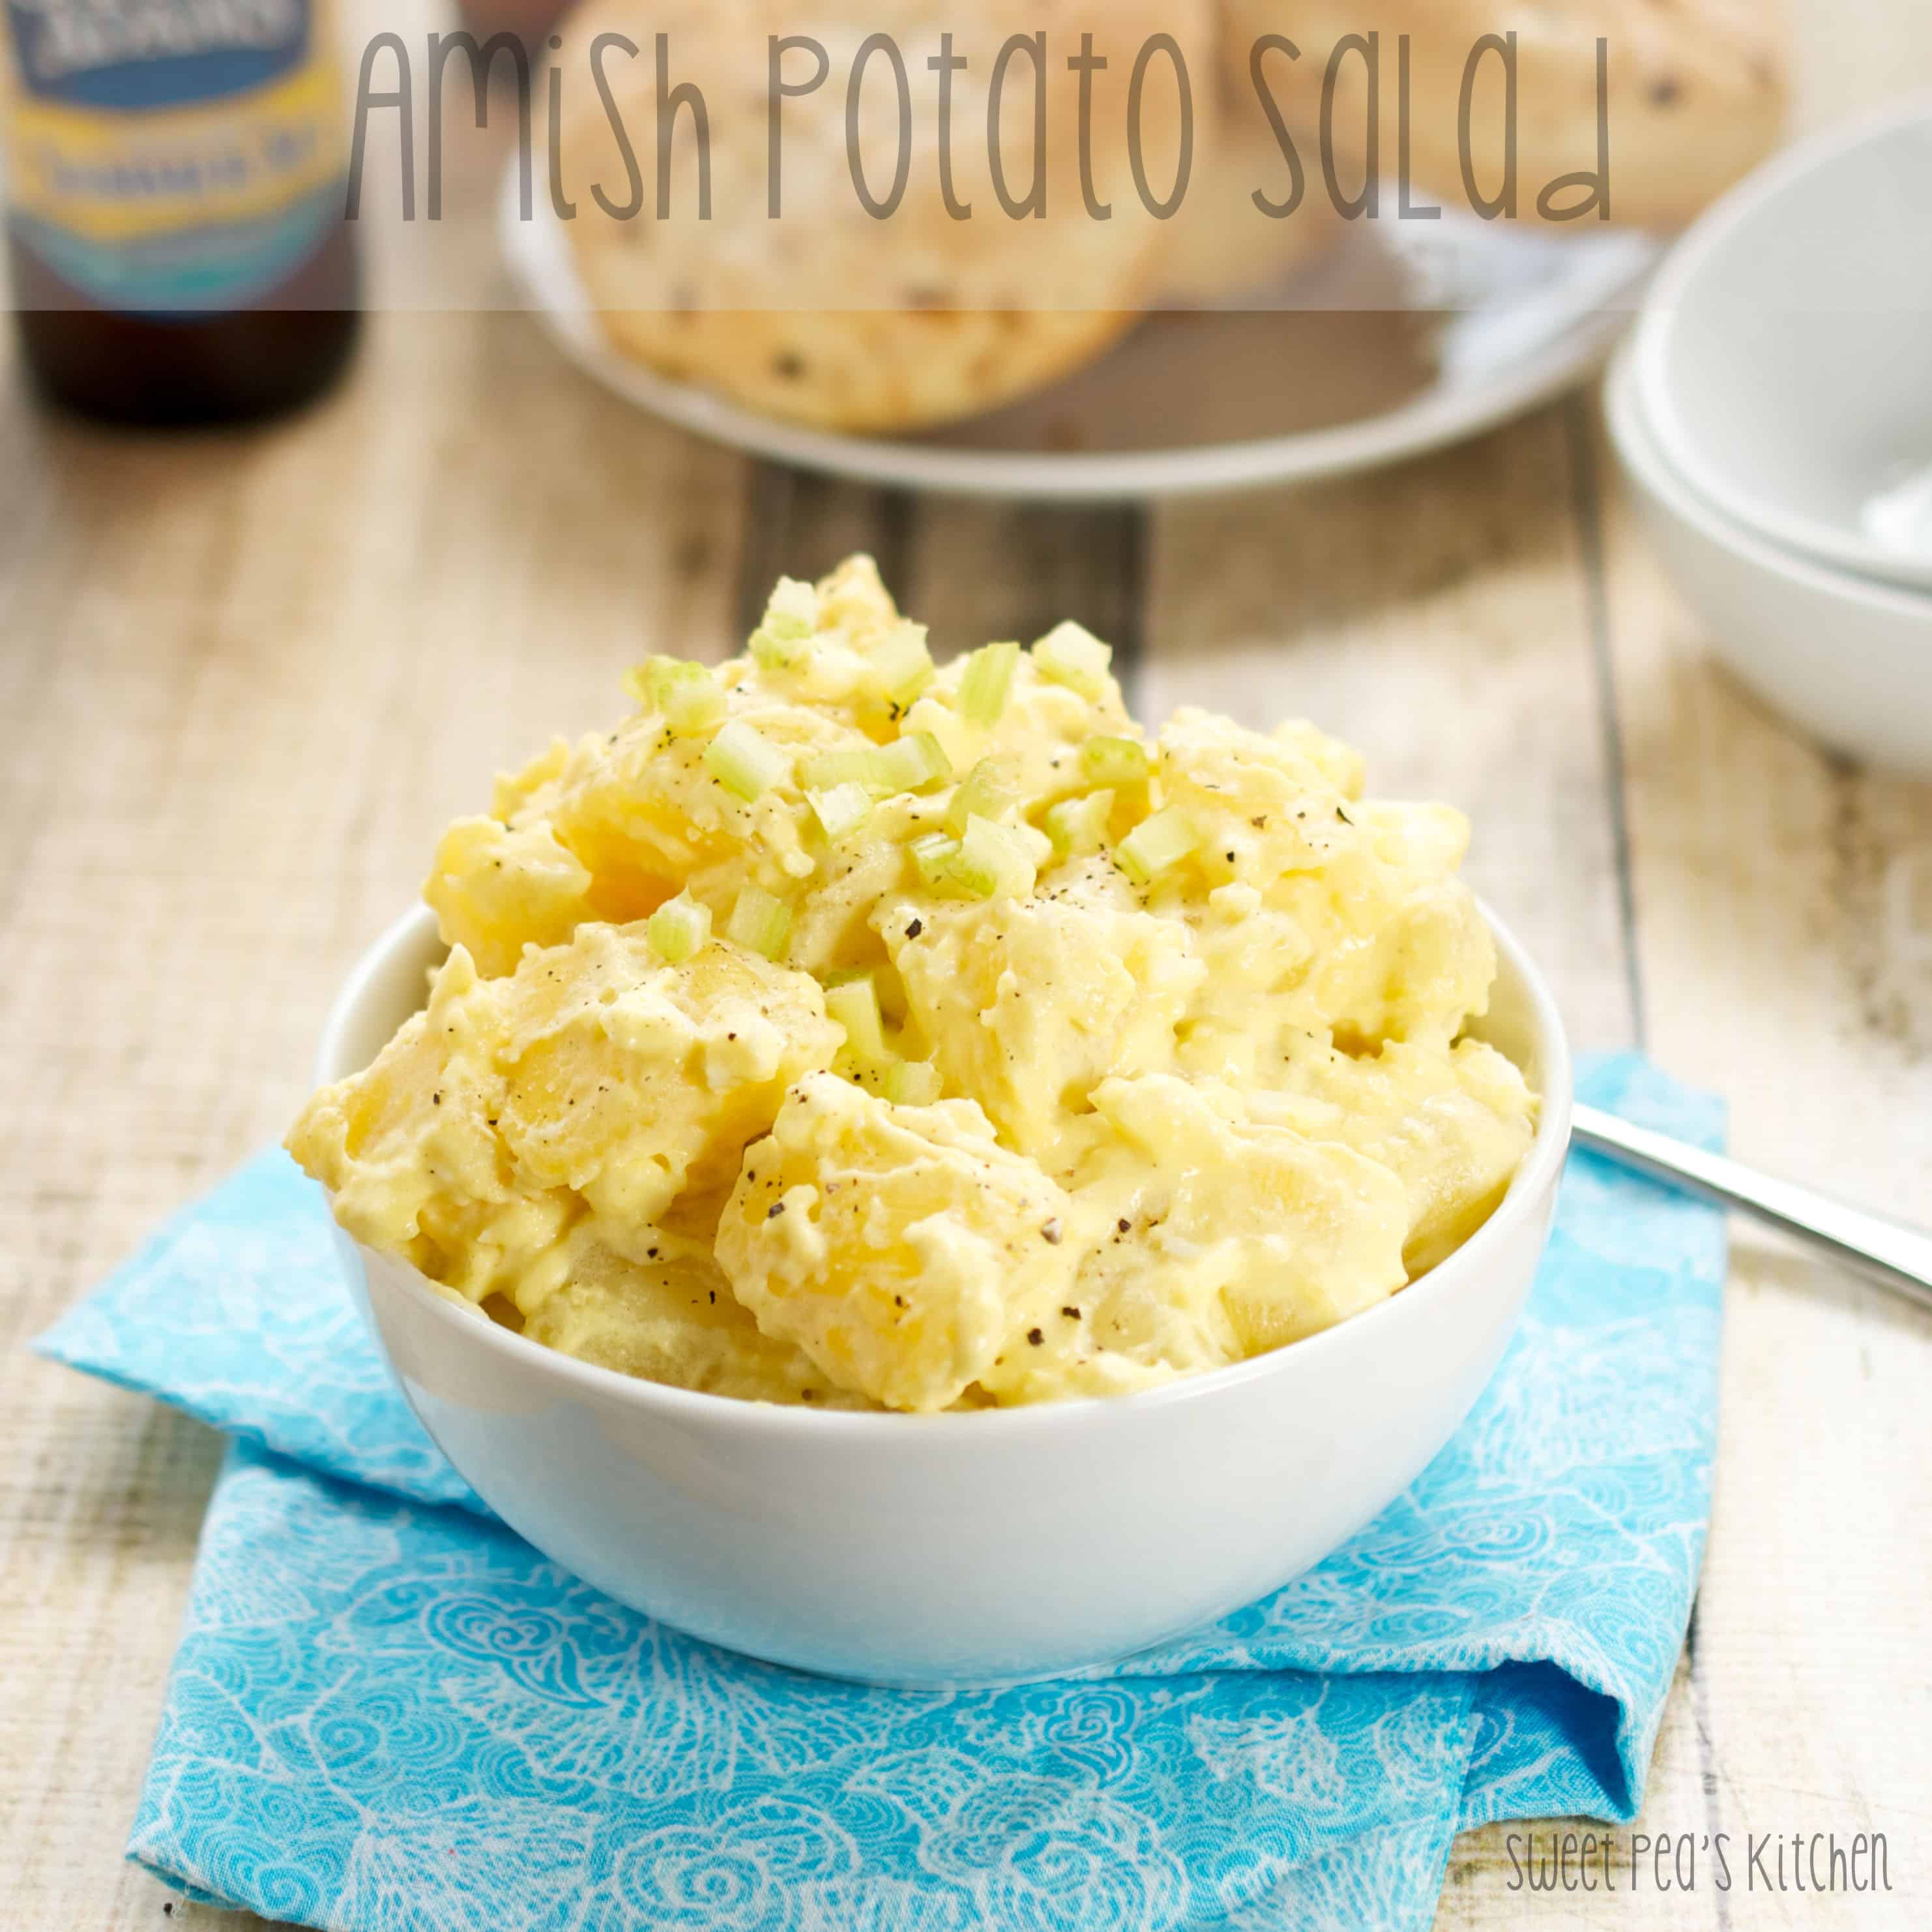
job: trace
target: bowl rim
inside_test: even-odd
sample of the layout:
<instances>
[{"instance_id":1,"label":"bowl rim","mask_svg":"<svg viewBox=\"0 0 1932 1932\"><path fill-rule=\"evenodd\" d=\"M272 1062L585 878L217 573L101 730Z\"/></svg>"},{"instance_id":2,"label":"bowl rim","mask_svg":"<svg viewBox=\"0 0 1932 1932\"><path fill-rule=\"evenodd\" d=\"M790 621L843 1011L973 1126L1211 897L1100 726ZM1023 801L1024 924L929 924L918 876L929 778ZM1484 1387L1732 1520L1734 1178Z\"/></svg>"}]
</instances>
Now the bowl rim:
<instances>
[{"instance_id":1,"label":"bowl rim","mask_svg":"<svg viewBox=\"0 0 1932 1932\"><path fill-rule=\"evenodd\" d=\"M1788 548L1711 501L1672 462L1650 416L1640 374L1637 342L1628 338L1612 358L1603 382L1605 418L1613 445L1628 472L1673 516L1710 541L1767 573L1826 596L1876 613L1925 625L1932 642L1932 591L1872 578Z\"/></svg>"},{"instance_id":2,"label":"bowl rim","mask_svg":"<svg viewBox=\"0 0 1932 1932\"><path fill-rule=\"evenodd\" d=\"M1478 896L1477 908L1524 992L1543 1081L1537 1131L1502 1201L1474 1234L1421 1278L1374 1306L1316 1334L1238 1363L1144 1390L964 1412L846 1411L758 1401L674 1388L578 1360L535 1342L442 1292L402 1258L368 1248L343 1231L361 1256L374 1255L416 1292L429 1313L514 1364L571 1388L682 1420L752 1431L845 1435L920 1431L922 1438L994 1432L1006 1434L1090 1426L1095 1413L1127 1417L1198 1400L1286 1372L1290 1362L1311 1366L1375 1324L1401 1320L1400 1306L1452 1294L1462 1278L1484 1267L1543 1206L1558 1183L1569 1148L1574 1084L1570 1054L1559 1012L1549 986L1517 939ZM438 936L434 911L421 904L391 923L352 968L326 1016L312 1070L318 1087L345 1075L344 1042L397 955Z\"/></svg>"},{"instance_id":3,"label":"bowl rim","mask_svg":"<svg viewBox=\"0 0 1932 1932\"><path fill-rule=\"evenodd\" d=\"M1797 142L1738 182L1700 214L1668 254L1651 281L1636 328L1631 354L1649 434L1681 479L1724 514L1778 547L1852 576L1892 586L1932 590L1932 561L1923 563L1865 541L1844 527L1785 506L1732 476L1683 426L1676 412L1671 364L1676 322L1696 283L1742 222L1784 194L1794 183L1842 158L1916 128L1932 130L1932 91L1919 89L1906 98L1856 116Z\"/></svg>"}]
</instances>

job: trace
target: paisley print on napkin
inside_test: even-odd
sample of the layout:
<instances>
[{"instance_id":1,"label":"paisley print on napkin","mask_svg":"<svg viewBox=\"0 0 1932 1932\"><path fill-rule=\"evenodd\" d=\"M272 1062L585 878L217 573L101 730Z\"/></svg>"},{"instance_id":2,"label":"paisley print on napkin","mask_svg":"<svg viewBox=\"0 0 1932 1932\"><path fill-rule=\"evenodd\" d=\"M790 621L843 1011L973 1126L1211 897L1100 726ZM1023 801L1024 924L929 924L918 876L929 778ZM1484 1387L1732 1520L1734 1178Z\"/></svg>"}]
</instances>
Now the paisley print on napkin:
<instances>
[{"instance_id":1,"label":"paisley print on napkin","mask_svg":"<svg viewBox=\"0 0 1932 1932\"><path fill-rule=\"evenodd\" d=\"M40 1342L44 1353L175 1403L237 1438L215 1496L130 1852L178 1884L274 1916L360 1932L431 1928L964 1932L1426 1926L1454 1831L1501 1816L1632 1816L1689 1614L1708 1516L1724 1240L1719 1214L1583 1156L1572 1158L1551 1243L1518 1338L1460 1432L1405 1497L1315 1571L1217 1624L1102 1672L998 1692L911 1694L830 1683L730 1655L634 1616L560 1571L488 1517L401 1404L342 1282L319 1196L280 1154L265 1156L174 1223ZM1628 1056L1589 1064L1581 1085L1595 1103L1709 1145L1720 1131L1714 1106Z\"/></svg>"}]
</instances>

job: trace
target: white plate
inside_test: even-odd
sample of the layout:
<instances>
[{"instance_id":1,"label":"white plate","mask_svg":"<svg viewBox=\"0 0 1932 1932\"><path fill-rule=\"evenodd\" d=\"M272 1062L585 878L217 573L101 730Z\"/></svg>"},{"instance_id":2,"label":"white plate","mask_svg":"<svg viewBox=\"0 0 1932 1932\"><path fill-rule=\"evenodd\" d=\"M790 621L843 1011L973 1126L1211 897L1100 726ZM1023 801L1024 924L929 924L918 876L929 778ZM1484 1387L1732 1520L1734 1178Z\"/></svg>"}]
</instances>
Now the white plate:
<instances>
[{"instance_id":1,"label":"white plate","mask_svg":"<svg viewBox=\"0 0 1932 1932\"><path fill-rule=\"evenodd\" d=\"M498 211L501 248L521 296L570 358L618 395L698 434L777 460L868 482L987 496L1097 501L1243 488L1309 480L1380 466L1474 435L1557 394L1593 370L1620 331L1660 251L1648 235L1620 230L1576 238L1513 230L1448 214L1425 227L1360 223L1332 257L1268 299L1295 306L1156 314L1082 370L1012 405L933 433L901 439L842 435L761 417L620 356L608 346L577 275L562 226L541 202L532 220L519 218L514 177L506 176Z\"/></svg>"}]
</instances>

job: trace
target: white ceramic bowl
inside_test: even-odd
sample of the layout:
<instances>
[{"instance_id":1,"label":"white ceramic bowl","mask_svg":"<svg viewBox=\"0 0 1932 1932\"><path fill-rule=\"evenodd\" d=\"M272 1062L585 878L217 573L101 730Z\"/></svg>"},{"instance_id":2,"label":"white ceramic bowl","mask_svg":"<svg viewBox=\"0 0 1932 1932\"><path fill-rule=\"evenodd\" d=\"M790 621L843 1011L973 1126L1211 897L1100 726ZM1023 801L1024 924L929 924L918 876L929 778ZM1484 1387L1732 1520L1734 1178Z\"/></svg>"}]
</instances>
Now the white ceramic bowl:
<instances>
[{"instance_id":1,"label":"white ceramic bowl","mask_svg":"<svg viewBox=\"0 0 1932 1932\"><path fill-rule=\"evenodd\" d=\"M1836 567L1900 582L1932 586L1932 99L1801 144L1748 178L1701 217L1658 272L1636 334L1636 378L1646 420L1669 462L1718 508L1779 543Z\"/></svg>"},{"instance_id":2,"label":"white ceramic bowl","mask_svg":"<svg viewBox=\"0 0 1932 1932\"><path fill-rule=\"evenodd\" d=\"M341 1238L345 1258L406 1399L451 1460L506 1522L548 1556L616 1598L686 1630L753 1655L825 1673L902 1685L986 1683L1048 1675L1126 1654L1240 1606L1316 1562L1394 1499L1444 1444L1489 1378L1514 1329L1543 1249L1568 1137L1571 1076L1560 1022L1548 992L1513 939L1496 926L1502 968L1487 1036L1524 1067L1545 1097L1538 1138L1496 1214L1460 1252L1393 1300L1324 1333L1234 1367L1140 1395L937 1417L816 1412L692 1394L632 1379L548 1351L435 1292L411 1267ZM424 969L441 954L430 915L418 910L391 928L356 968L328 1019L316 1072L325 1082L362 1067L424 996Z\"/></svg>"},{"instance_id":3,"label":"white ceramic bowl","mask_svg":"<svg viewBox=\"0 0 1932 1932\"><path fill-rule=\"evenodd\" d=\"M1671 466L1651 428L1629 348L1616 358L1606 383L1606 412L1613 442L1638 496L1661 562L1685 602L1704 624L1712 649L1739 679L1778 711L1838 752L1904 773L1932 778L1932 596L1818 563L1777 544L1720 512Z\"/></svg>"}]
</instances>

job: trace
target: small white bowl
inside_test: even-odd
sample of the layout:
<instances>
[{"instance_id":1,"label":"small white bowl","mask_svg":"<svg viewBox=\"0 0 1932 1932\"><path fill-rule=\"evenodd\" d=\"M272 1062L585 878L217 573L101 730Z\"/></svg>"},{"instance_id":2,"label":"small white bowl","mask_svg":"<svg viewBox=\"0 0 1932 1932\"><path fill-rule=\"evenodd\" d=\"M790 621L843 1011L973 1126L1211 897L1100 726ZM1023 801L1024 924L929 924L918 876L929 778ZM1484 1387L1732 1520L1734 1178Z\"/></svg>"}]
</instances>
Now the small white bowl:
<instances>
[{"instance_id":1,"label":"small white bowl","mask_svg":"<svg viewBox=\"0 0 1932 1932\"><path fill-rule=\"evenodd\" d=\"M1778 545L1719 512L1672 467L1652 430L1628 346L1614 360L1604 390L1610 434L1625 471L1634 485L1663 566L1685 602L1704 624L1711 646L1738 678L1774 709L1837 751L1905 774L1932 778L1932 597L1817 563Z\"/></svg>"},{"instance_id":2,"label":"small white bowl","mask_svg":"<svg viewBox=\"0 0 1932 1932\"><path fill-rule=\"evenodd\" d=\"M693 1394L628 1378L543 1348L437 1292L410 1266L341 1238L346 1263L411 1406L454 1464L503 1520L550 1558L617 1599L676 1627L752 1655L832 1676L896 1684L960 1685L1036 1678L1120 1657L1232 1611L1316 1563L1401 1493L1448 1440L1492 1373L1513 1331L1543 1249L1568 1138L1571 1091L1568 1054L1552 998L1514 939L1492 920L1502 964L1486 1036L1523 1067L1544 1097L1538 1136L1501 1206L1469 1243L1411 1288L1342 1325L1247 1363L1144 1394L1000 1411L927 1416L818 1412ZM418 910L394 926L356 968L328 1018L315 1072L326 1082L362 1067L424 998L425 969L442 955L431 915Z\"/></svg>"},{"instance_id":3,"label":"small white bowl","mask_svg":"<svg viewBox=\"0 0 1932 1932\"><path fill-rule=\"evenodd\" d=\"M1658 273L1636 334L1636 378L1646 418L1666 459L1717 508L1783 545L1854 573L1932 587L1932 104L1923 99L1798 146L1749 178L1699 218Z\"/></svg>"}]
</instances>

